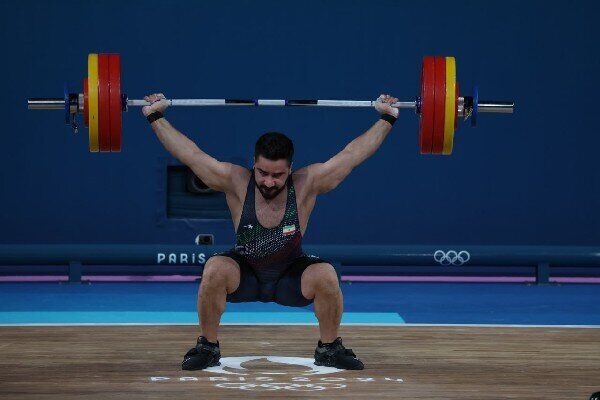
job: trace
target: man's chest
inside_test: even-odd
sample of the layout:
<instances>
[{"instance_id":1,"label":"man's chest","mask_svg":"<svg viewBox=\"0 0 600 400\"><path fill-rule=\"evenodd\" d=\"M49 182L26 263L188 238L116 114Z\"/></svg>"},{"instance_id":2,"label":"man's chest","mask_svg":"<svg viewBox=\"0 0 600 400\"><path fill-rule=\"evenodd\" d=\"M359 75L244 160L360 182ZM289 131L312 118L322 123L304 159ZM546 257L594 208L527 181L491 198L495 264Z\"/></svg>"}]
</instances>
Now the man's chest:
<instances>
[{"instance_id":1,"label":"man's chest","mask_svg":"<svg viewBox=\"0 0 600 400\"><path fill-rule=\"evenodd\" d=\"M254 213L259 223L266 228L272 228L278 226L286 216L286 208L288 212L287 218L294 218L296 214L299 221L302 234L304 234L307 226L308 221L316 200L316 196L311 196L307 189L305 176L301 174L294 174L293 178L294 190L294 195L289 198L290 204L288 204L288 197L287 188L281 193L282 197L279 201L269 203L265 201L257 188L247 188L254 191ZM244 192L237 196L228 196L227 198L229 207L231 211L234 227L238 226L244 206L244 199L248 193ZM243 184L248 185L247 181Z\"/></svg>"},{"instance_id":2,"label":"man's chest","mask_svg":"<svg viewBox=\"0 0 600 400\"><path fill-rule=\"evenodd\" d=\"M286 206L286 202L284 198L284 200L274 204L270 204L257 199L255 206L255 210L256 216L259 222L263 227L268 228L272 228L278 226L283 220L285 216Z\"/></svg>"}]
</instances>

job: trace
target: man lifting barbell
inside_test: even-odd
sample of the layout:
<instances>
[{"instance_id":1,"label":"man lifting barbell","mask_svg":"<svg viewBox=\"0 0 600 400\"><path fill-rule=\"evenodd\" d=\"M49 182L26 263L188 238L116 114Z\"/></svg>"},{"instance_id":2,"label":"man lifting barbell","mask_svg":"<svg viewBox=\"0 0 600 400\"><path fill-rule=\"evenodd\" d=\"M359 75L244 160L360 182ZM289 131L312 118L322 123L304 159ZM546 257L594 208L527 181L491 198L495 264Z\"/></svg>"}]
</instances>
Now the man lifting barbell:
<instances>
[{"instance_id":1,"label":"man lifting barbell","mask_svg":"<svg viewBox=\"0 0 600 400\"><path fill-rule=\"evenodd\" d=\"M237 235L237 246L231 251L211 257L206 264L199 294L198 304L202 333L196 346L186 354L182 365L183 369L201 369L217 364L220 357L217 338L218 325L226 302L271 301L290 306L303 306L314 302L321 336L315 355L316 364L348 369L362 369L363 365L349 349L345 349L337 335L342 313L342 299L336 274L330 263L302 253L301 240L317 195L332 190L357 166L377 150L397 117L399 108L413 109L419 117L419 147L422 154L452 154L455 134L459 119L471 119L471 125L476 126L478 113L513 113L513 101L481 101L476 86L472 96L461 96L456 75L455 57L425 56L422 62L420 92L413 101L403 101L383 95L376 101L365 100L217 99L167 99L161 94L148 95L142 100L130 99L122 92L120 54L89 53L88 58L88 75L83 82L83 93L70 93L66 84L61 98L31 98L27 101L29 109L52 109L65 111L65 122L77 133L76 115L84 115L84 124L89 127L89 151L94 152L121 152L122 113L131 107L140 106L166 149L195 172L210 188L225 192ZM261 136L256 144L254 169L249 171L242 167L218 161L206 154L165 120L162 113L169 106L212 106L372 107L382 114L381 120L327 162L308 166L292 173L293 144L285 135L273 132Z\"/></svg>"},{"instance_id":2,"label":"man lifting barbell","mask_svg":"<svg viewBox=\"0 0 600 400\"><path fill-rule=\"evenodd\" d=\"M197 370L219 365L220 354L218 338L218 327L227 302L275 302L282 305L301 307L314 303L314 311L319 323L320 337L315 353L315 365L356 370L363 369L364 365L351 350L345 348L338 334L343 307L343 301L337 275L331 264L315 256L304 254L301 244L317 195L333 190L343 181L354 168L366 160L379 148L398 116L399 110L390 105L399 100L388 95L381 95L374 107L382 116L370 129L347 145L344 149L326 162L309 165L292 172L292 164L294 149L292 141L282 133L270 132L261 136L256 143L253 170L229 163L219 161L202 151L196 144L176 129L164 118L163 113L170 104L162 94L153 94L143 99L152 104L141 108L155 133L169 153L186 165L210 188L225 193L236 232L237 242L234 249L211 257L206 261L198 296L198 308L201 330L196 346L187 352L182 363L183 370Z\"/></svg>"}]
</instances>

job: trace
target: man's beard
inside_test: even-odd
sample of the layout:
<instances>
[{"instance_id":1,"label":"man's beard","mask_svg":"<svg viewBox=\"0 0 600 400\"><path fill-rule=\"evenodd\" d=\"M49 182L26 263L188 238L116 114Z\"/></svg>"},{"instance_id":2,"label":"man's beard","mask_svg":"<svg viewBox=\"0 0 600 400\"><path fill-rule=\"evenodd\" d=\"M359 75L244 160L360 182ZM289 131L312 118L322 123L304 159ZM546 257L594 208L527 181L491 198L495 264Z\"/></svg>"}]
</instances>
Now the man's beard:
<instances>
[{"instance_id":1,"label":"man's beard","mask_svg":"<svg viewBox=\"0 0 600 400\"><path fill-rule=\"evenodd\" d=\"M264 198L268 200L274 199L285 187L285 185L279 188L271 187L273 188L268 188L265 186L260 186L255 182L256 187L260 190L259 191Z\"/></svg>"}]
</instances>

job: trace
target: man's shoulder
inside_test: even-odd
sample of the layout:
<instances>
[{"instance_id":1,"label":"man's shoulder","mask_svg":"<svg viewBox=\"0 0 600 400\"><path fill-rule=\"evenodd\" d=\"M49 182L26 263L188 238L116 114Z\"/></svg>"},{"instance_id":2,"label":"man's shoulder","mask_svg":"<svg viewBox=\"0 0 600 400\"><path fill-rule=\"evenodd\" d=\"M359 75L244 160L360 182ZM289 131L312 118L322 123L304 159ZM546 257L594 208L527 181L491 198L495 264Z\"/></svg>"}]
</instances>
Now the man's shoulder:
<instances>
[{"instance_id":1,"label":"man's shoulder","mask_svg":"<svg viewBox=\"0 0 600 400\"><path fill-rule=\"evenodd\" d=\"M297 186L298 184L302 184L306 182L308 178L309 172L309 166L305 166L301 168L292 172L292 176L294 185Z\"/></svg>"},{"instance_id":2,"label":"man's shoulder","mask_svg":"<svg viewBox=\"0 0 600 400\"><path fill-rule=\"evenodd\" d=\"M251 175L251 171L244 167L235 164L231 164L230 168L230 173L231 185L234 192L239 196L245 196L245 192Z\"/></svg>"},{"instance_id":3,"label":"man's shoulder","mask_svg":"<svg viewBox=\"0 0 600 400\"><path fill-rule=\"evenodd\" d=\"M293 172L292 177L293 175L293 181L296 192L299 193L307 194L310 192L311 184L313 177L312 169L314 164L312 164L303 167Z\"/></svg>"},{"instance_id":4,"label":"man's shoulder","mask_svg":"<svg viewBox=\"0 0 600 400\"><path fill-rule=\"evenodd\" d=\"M245 167L238 165L234 164L230 164L231 166L231 176L234 178L242 178L247 179L249 178L251 174L251 170Z\"/></svg>"}]
</instances>

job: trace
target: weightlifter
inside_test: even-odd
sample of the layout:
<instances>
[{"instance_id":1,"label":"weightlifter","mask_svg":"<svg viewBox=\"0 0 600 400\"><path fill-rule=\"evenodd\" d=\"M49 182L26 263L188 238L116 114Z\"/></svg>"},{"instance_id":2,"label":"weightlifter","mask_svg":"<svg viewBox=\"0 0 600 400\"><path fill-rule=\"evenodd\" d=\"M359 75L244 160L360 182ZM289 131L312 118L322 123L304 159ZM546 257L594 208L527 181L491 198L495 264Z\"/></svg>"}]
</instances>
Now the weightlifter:
<instances>
[{"instance_id":1,"label":"weightlifter","mask_svg":"<svg viewBox=\"0 0 600 400\"><path fill-rule=\"evenodd\" d=\"M294 149L292 141L282 133L270 132L264 134L256 141L252 171L234 164L219 161L202 151L196 144L172 126L162 115L169 105L163 94L153 94L143 98L151 105L142 108L143 113L166 150L188 167L210 188L225 193L236 232L237 242L235 248L209 258L205 264L198 296L198 310L201 330L196 346L185 354L182 364L183 370L199 370L219 364L220 354L218 335L218 327L227 302L275 302L282 305L300 307L314 303L314 311L319 323L320 337L314 355L316 365L355 370L363 369L364 365L351 350L345 348L338 334L343 308L343 300L336 272L331 264L315 256L303 253L301 242L317 197L336 188L354 168L371 156L381 145L398 116L398 109L390 106L399 99L381 94L375 107L382 117L363 134L352 141L340 152L326 162L313 164L292 172Z\"/></svg>"}]
</instances>

